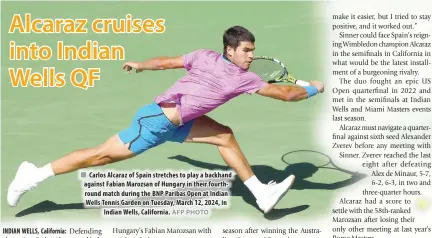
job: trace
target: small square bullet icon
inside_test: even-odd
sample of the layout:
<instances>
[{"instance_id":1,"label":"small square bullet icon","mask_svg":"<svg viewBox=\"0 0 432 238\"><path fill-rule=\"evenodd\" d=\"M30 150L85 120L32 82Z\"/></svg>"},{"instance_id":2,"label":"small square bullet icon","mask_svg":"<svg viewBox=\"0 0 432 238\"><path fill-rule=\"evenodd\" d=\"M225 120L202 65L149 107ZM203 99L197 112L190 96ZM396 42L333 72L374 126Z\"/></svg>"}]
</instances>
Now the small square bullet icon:
<instances>
[{"instance_id":1,"label":"small square bullet icon","mask_svg":"<svg viewBox=\"0 0 432 238\"><path fill-rule=\"evenodd\" d=\"M86 178L86 172L81 172L81 178Z\"/></svg>"}]
</instances>

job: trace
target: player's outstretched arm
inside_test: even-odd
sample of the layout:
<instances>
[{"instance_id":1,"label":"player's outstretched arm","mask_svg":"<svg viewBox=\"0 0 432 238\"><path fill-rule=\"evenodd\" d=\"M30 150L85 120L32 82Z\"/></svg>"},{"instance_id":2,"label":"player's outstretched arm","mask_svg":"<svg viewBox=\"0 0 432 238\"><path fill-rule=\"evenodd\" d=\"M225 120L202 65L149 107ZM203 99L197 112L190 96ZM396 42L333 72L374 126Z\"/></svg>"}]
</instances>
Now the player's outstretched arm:
<instances>
[{"instance_id":1,"label":"player's outstretched arm","mask_svg":"<svg viewBox=\"0 0 432 238\"><path fill-rule=\"evenodd\" d=\"M122 67L122 69L127 71L129 74L132 69L135 69L137 73L141 72L145 70L160 70L171 69L184 68L184 66L182 56L171 57L162 56L158 57L152 58L142 62L138 62L132 61L124 63Z\"/></svg>"},{"instance_id":2,"label":"player's outstretched arm","mask_svg":"<svg viewBox=\"0 0 432 238\"><path fill-rule=\"evenodd\" d=\"M260 95L284 101L291 102L303 100L313 96L319 93L324 92L324 85L317 81L311 81L309 86L304 87L296 86L281 85L273 84L269 84L257 92Z\"/></svg>"}]
</instances>

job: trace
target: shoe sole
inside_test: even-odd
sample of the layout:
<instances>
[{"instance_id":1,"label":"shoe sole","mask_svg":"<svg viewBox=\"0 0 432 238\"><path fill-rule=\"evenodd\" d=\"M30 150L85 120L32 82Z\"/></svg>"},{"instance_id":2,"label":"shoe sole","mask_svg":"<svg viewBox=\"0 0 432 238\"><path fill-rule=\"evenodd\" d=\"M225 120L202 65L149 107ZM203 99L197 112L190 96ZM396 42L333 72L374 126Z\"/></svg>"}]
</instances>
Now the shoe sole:
<instances>
[{"instance_id":1,"label":"shoe sole","mask_svg":"<svg viewBox=\"0 0 432 238\"><path fill-rule=\"evenodd\" d=\"M7 200L9 206L14 207L18 204L17 203L13 203L11 202L9 197L10 197L12 192L10 191L12 186L12 182L8 189Z\"/></svg>"},{"instance_id":2,"label":"shoe sole","mask_svg":"<svg viewBox=\"0 0 432 238\"><path fill-rule=\"evenodd\" d=\"M19 203L20 199L23 194L19 195L17 201L15 203L11 203L9 198L10 194L14 193L15 194L20 194L14 191L16 190L11 190L11 189L16 182L16 181L18 174L19 171L22 166L28 166L29 163L26 161L25 161L21 163L16 172L16 174L13 180L9 186L8 189L7 197L7 201L9 205L9 206L14 207Z\"/></svg>"},{"instance_id":3,"label":"shoe sole","mask_svg":"<svg viewBox=\"0 0 432 238\"><path fill-rule=\"evenodd\" d=\"M19 194L14 190L11 189L14 187L15 187L15 178L11 183L8 188L7 199L9 206L14 207L17 205L20 199L20 198L15 202L11 202L10 199L11 201L10 197L16 197L16 194ZM14 196L11 195L13 194Z\"/></svg>"},{"instance_id":4,"label":"shoe sole","mask_svg":"<svg viewBox=\"0 0 432 238\"><path fill-rule=\"evenodd\" d=\"M290 189L294 183L295 179L295 176L291 183L289 187L282 193L274 204L274 205L269 208L269 209L263 212L266 214L272 210L273 210L273 209L277 204L287 193Z\"/></svg>"}]
</instances>

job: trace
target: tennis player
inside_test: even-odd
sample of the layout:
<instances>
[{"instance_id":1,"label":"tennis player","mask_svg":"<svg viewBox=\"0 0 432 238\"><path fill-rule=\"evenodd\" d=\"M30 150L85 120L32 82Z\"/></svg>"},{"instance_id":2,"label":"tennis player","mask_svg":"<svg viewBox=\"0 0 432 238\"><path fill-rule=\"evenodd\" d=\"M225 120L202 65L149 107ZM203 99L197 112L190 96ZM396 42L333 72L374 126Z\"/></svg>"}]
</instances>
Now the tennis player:
<instances>
[{"instance_id":1,"label":"tennis player","mask_svg":"<svg viewBox=\"0 0 432 238\"><path fill-rule=\"evenodd\" d=\"M144 106L137 111L129 127L112 136L104 143L96 147L77 150L39 168L27 161L23 162L19 167L15 177L8 189L7 199L10 206L16 206L24 193L35 188L43 181L51 177L94 166L99 166L131 158L140 154L151 148L167 142L190 143L204 143L216 146L227 165L234 169L239 177L254 196L259 207L264 213L268 213L286 193L294 182L294 174L288 177L279 183L272 182L264 185L254 174L247 160L242 152L231 128L215 121L205 114L241 94L252 94L256 93L263 96L285 101L297 101L309 98L324 91L323 83L311 81L309 86L305 87L269 84L254 73L248 71L253 58L255 38L253 34L243 27L235 26L226 30L223 35L224 53L221 54L211 50L200 49L181 56L173 57L157 57L141 62L128 62L123 65L123 69L129 73L134 69L137 73L147 70L160 70L185 68L188 73L162 94L156 97L152 103Z\"/></svg>"}]
</instances>

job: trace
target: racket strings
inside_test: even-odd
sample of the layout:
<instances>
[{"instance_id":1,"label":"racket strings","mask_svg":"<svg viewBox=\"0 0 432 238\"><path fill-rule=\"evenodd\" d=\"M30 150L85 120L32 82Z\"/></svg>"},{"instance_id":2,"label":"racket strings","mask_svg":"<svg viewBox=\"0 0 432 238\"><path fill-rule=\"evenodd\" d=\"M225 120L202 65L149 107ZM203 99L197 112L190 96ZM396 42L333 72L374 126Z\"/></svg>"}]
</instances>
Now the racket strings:
<instances>
[{"instance_id":1,"label":"racket strings","mask_svg":"<svg viewBox=\"0 0 432 238\"><path fill-rule=\"evenodd\" d=\"M263 80L268 81L280 79L285 73L284 69L279 63L269 60L258 59L253 61L252 62L250 66L249 71L253 72L260 76Z\"/></svg>"}]
</instances>

